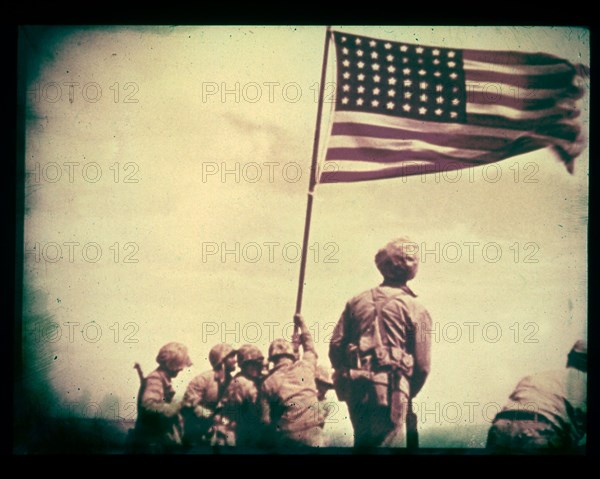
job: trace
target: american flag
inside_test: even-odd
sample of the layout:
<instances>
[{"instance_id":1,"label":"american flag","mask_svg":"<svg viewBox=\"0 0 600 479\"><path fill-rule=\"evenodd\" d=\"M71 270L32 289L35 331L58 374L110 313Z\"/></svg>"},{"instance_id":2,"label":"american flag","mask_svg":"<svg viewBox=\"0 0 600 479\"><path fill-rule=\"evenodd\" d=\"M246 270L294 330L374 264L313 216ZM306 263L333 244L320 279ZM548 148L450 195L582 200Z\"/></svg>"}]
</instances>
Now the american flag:
<instances>
[{"instance_id":1,"label":"american flag","mask_svg":"<svg viewBox=\"0 0 600 479\"><path fill-rule=\"evenodd\" d=\"M581 134L580 113L576 102L583 94L583 88L576 84L577 68L567 61L549 54L447 48L395 42L338 32L332 32L336 50L337 69L336 100L331 133L324 161L320 164L319 183L362 181L452 170L482 165L550 146L558 153L571 173L574 159L587 146Z\"/></svg>"}]
</instances>

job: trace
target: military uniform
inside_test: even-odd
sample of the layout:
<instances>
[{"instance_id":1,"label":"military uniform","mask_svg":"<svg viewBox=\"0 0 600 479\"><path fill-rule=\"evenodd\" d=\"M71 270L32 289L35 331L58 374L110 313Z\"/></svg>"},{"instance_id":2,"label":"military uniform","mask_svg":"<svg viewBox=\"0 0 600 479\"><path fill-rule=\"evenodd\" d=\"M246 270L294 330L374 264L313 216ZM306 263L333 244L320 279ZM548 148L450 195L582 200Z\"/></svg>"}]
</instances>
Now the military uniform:
<instances>
[{"instance_id":1,"label":"military uniform","mask_svg":"<svg viewBox=\"0 0 600 479\"><path fill-rule=\"evenodd\" d=\"M258 400L260 380L245 377L242 373L238 373L232 380L225 391L222 399L218 408L218 414L216 418L217 433L216 444L221 445L249 447L258 447L262 436L261 434L262 426L259 400Z\"/></svg>"},{"instance_id":2,"label":"military uniform","mask_svg":"<svg viewBox=\"0 0 600 479\"><path fill-rule=\"evenodd\" d=\"M224 363L228 357L236 353L233 347L223 343L213 347L209 354L209 360L213 369L200 374L193 378L189 384L182 400L182 415L184 419L185 429L184 442L188 445L208 444L210 440L210 432L213 422L213 416L220 400L231 380L231 372L235 367L235 361L229 367Z\"/></svg>"},{"instance_id":3,"label":"military uniform","mask_svg":"<svg viewBox=\"0 0 600 479\"><path fill-rule=\"evenodd\" d=\"M565 370L548 371L526 377L520 381L510 397L510 401L495 418L488 434L487 448L495 452L524 452L542 449L574 450L586 433L587 399L587 373L568 366Z\"/></svg>"},{"instance_id":4,"label":"military uniform","mask_svg":"<svg viewBox=\"0 0 600 479\"><path fill-rule=\"evenodd\" d=\"M428 334L420 334L431 328L431 320L425 308L415 300L416 295L405 285L398 287L384 284L378 287L364 292L349 300L333 333L330 346L331 365L336 369L337 383L345 382L345 390L340 399L346 400L354 429L356 446L405 446L404 429L408 400L411 394L416 395L424 383L429 369L429 359L430 342ZM381 314L376 314L379 307Z\"/></svg>"},{"instance_id":5,"label":"military uniform","mask_svg":"<svg viewBox=\"0 0 600 479\"><path fill-rule=\"evenodd\" d=\"M173 401L175 394L172 384L172 378L176 377L181 370L192 365L185 345L176 342L172 342L167 344L160 349L156 359L159 365L157 369L144 378L138 364L134 365L138 370L141 381L138 397L138 414L133 436L133 451L158 453L175 451L182 443L183 421L180 412L181 404Z\"/></svg>"},{"instance_id":6,"label":"military uniform","mask_svg":"<svg viewBox=\"0 0 600 479\"><path fill-rule=\"evenodd\" d=\"M262 379L262 373L264 357L255 345L245 344L237 352L237 359L242 371L234 376L226 388L218 405L214 416L211 441L213 445L220 445L256 448L260 446L263 436L259 398L259 392Z\"/></svg>"},{"instance_id":7,"label":"military uniform","mask_svg":"<svg viewBox=\"0 0 600 479\"><path fill-rule=\"evenodd\" d=\"M262 397L261 401L263 422L267 424L271 433L270 438L274 446L284 448L301 446L322 447L323 443L322 429L325 419L324 413L320 407L316 384L317 355L314 348L312 337L301 316L297 315L295 319L302 333L300 337L303 348L303 359L297 360L291 343L283 339L277 339L272 342L269 349L269 358L274 364L261 388Z\"/></svg>"},{"instance_id":8,"label":"military uniform","mask_svg":"<svg viewBox=\"0 0 600 479\"><path fill-rule=\"evenodd\" d=\"M148 451L159 452L167 451L181 444L183 429L182 419L179 413L179 405L172 402L175 392L172 386L171 379L163 369L159 368L148 375L143 382L138 395L138 414L135 432L137 447Z\"/></svg>"},{"instance_id":9,"label":"military uniform","mask_svg":"<svg viewBox=\"0 0 600 479\"><path fill-rule=\"evenodd\" d=\"M182 401L182 412L185 422L185 432L186 442L192 444L204 443L208 441L207 436L213 420L213 415L221 397L228 385L231 379L229 375L223 377L213 370L210 370L196 376L189 384Z\"/></svg>"}]
</instances>

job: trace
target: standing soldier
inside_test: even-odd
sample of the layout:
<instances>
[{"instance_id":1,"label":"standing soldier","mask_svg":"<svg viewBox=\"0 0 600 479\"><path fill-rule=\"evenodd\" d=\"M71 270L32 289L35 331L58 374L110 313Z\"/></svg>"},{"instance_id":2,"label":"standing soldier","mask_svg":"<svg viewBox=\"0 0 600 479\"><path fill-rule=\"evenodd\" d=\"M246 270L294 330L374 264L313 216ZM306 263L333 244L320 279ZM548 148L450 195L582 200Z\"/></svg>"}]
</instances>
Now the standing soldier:
<instances>
[{"instance_id":1,"label":"standing soldier","mask_svg":"<svg viewBox=\"0 0 600 479\"><path fill-rule=\"evenodd\" d=\"M188 445L206 444L209 442L208 433L211 426L216 406L231 380L231 375L236 367L236 351L231 345L222 343L214 346L209 353L209 359L212 369L196 376L189 384L182 401L182 413L185 424L185 431L184 442Z\"/></svg>"},{"instance_id":2,"label":"standing soldier","mask_svg":"<svg viewBox=\"0 0 600 479\"><path fill-rule=\"evenodd\" d=\"M255 345L245 344L237 352L237 361L241 370L229 383L217 408L213 424L213 430L212 445L219 445L249 447L259 447L262 436L262 430L260 418L260 406L258 397L264 369L264 355Z\"/></svg>"},{"instance_id":3,"label":"standing soldier","mask_svg":"<svg viewBox=\"0 0 600 479\"><path fill-rule=\"evenodd\" d=\"M262 395L261 400L263 422L270 428L271 438L276 447L315 446L319 447L323 445L322 432L324 417L319 407L315 378L317 358L312 337L301 315L296 315L294 319L296 326L300 327L301 334L300 338L304 352L301 360L296 360L293 345L284 339L277 339L272 342L269 348L269 358L274 364L268 376L263 383L261 391Z\"/></svg>"},{"instance_id":4,"label":"standing soldier","mask_svg":"<svg viewBox=\"0 0 600 479\"><path fill-rule=\"evenodd\" d=\"M418 267L417 245L406 238L397 238L379 250L375 257L375 262L384 279L381 285L360 294L349 300L332 335L329 353L332 365L335 369L334 382L339 399L347 402L354 433L354 445L360 447L386 446L391 447L404 446L404 424L406 419L408 399L419 393L430 371L430 340L428 332L431 328L431 319L426 309L416 300L416 296L406 283L415 277Z\"/></svg>"},{"instance_id":5,"label":"standing soldier","mask_svg":"<svg viewBox=\"0 0 600 479\"><path fill-rule=\"evenodd\" d=\"M138 415L135 430L135 451L156 453L173 452L182 442L183 423L180 413L181 403L172 401L175 394L171 381L181 370L192 365L186 346L176 342L171 342L161 348L156 359L159 367L142 380L138 396Z\"/></svg>"},{"instance_id":6,"label":"standing soldier","mask_svg":"<svg viewBox=\"0 0 600 479\"><path fill-rule=\"evenodd\" d=\"M576 342L567 357L566 369L542 372L523 378L517 385L510 397L510 402L496 416L488 434L487 447L491 452L503 453L530 452L553 449L557 451L568 452L576 451L580 442L586 433L587 403L587 343L581 340Z\"/></svg>"}]
</instances>

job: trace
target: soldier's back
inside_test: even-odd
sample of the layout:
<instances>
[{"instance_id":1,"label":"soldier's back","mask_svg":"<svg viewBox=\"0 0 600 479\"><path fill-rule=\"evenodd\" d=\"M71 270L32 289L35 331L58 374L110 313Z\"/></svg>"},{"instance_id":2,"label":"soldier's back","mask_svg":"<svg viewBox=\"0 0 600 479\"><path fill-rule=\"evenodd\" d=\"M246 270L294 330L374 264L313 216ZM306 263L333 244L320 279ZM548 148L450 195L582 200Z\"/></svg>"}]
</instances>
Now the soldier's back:
<instances>
[{"instance_id":1,"label":"soldier's back","mask_svg":"<svg viewBox=\"0 0 600 479\"><path fill-rule=\"evenodd\" d=\"M315 368L313 364L304 360L299 360L292 364L284 365L273 370L263 383L262 390L266 398L271 404L271 420L277 430L292 432L322 425L325 420L319 405L315 380Z\"/></svg>"}]
</instances>

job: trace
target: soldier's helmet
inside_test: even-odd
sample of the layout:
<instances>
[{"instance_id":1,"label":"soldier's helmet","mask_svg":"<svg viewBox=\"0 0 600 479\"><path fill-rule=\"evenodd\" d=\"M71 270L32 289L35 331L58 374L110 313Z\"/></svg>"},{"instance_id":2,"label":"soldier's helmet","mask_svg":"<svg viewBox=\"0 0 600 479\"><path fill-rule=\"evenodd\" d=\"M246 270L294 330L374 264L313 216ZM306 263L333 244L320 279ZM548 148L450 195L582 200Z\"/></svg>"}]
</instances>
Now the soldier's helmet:
<instances>
[{"instance_id":1,"label":"soldier's helmet","mask_svg":"<svg viewBox=\"0 0 600 479\"><path fill-rule=\"evenodd\" d=\"M295 360L295 356L292 344L284 339L280 338L281 339L276 339L270 344L269 349L269 360L271 361L280 356L288 356Z\"/></svg>"},{"instance_id":2,"label":"soldier's helmet","mask_svg":"<svg viewBox=\"0 0 600 479\"><path fill-rule=\"evenodd\" d=\"M317 365L315 377L315 380L322 383L327 386L333 387L332 373L326 366L322 365Z\"/></svg>"},{"instance_id":3,"label":"soldier's helmet","mask_svg":"<svg viewBox=\"0 0 600 479\"><path fill-rule=\"evenodd\" d=\"M264 356L258 347L251 344L246 344L237 349L237 362L240 367L245 363L251 361L258 362L262 363L264 360Z\"/></svg>"},{"instance_id":4,"label":"soldier's helmet","mask_svg":"<svg viewBox=\"0 0 600 479\"><path fill-rule=\"evenodd\" d=\"M391 241L377 252L375 259L376 266L384 277L386 279L397 282L405 282L414 278L417 272L419 260L418 253L418 245L406 237L401 237Z\"/></svg>"},{"instance_id":5,"label":"soldier's helmet","mask_svg":"<svg viewBox=\"0 0 600 479\"><path fill-rule=\"evenodd\" d=\"M170 370L175 371L191 366L192 364L188 354L188 350L186 346L177 342L170 342L161 348L156 358L158 364Z\"/></svg>"},{"instance_id":6,"label":"soldier's helmet","mask_svg":"<svg viewBox=\"0 0 600 479\"><path fill-rule=\"evenodd\" d=\"M221 364L225 358L236 352L232 346L225 343L215 345L210 351L209 354L209 361L212 367L215 368Z\"/></svg>"},{"instance_id":7,"label":"soldier's helmet","mask_svg":"<svg viewBox=\"0 0 600 479\"><path fill-rule=\"evenodd\" d=\"M574 367L584 372L587 372L587 342L583 340L578 340L573 346L568 355L567 365Z\"/></svg>"}]
</instances>

